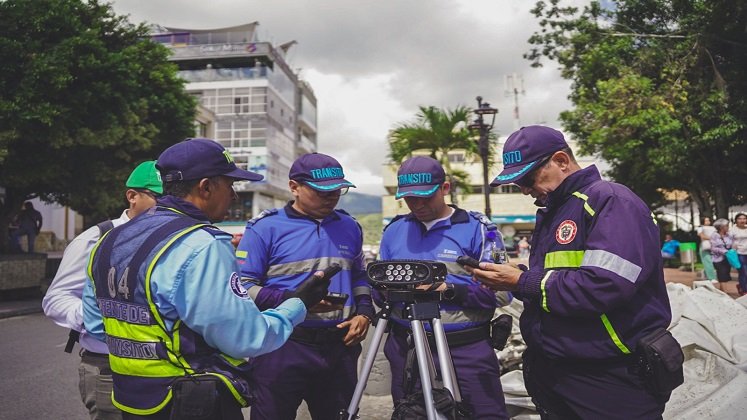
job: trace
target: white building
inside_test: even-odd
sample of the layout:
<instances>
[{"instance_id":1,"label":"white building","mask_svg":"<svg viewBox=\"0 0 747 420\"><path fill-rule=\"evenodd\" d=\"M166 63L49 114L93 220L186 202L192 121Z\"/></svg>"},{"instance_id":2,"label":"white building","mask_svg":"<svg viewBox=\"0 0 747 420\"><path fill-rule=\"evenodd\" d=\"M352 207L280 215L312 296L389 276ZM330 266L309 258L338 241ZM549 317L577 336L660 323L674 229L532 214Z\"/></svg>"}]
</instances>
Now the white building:
<instances>
[{"instance_id":1,"label":"white building","mask_svg":"<svg viewBox=\"0 0 747 420\"><path fill-rule=\"evenodd\" d=\"M212 29L190 29L157 27L152 30L152 39L168 47L172 51L171 61L179 65L179 75L187 81L186 90L197 97L200 103L215 114L215 138L231 153L238 167L262 174L266 179L257 183L237 183L235 188L240 198L230 211L230 220L242 223L264 209L283 206L290 197L287 185L290 166L299 154L316 151L317 125L316 97L309 84L299 79L283 58L294 41L278 46L257 39L257 22L233 27Z\"/></svg>"}]
</instances>

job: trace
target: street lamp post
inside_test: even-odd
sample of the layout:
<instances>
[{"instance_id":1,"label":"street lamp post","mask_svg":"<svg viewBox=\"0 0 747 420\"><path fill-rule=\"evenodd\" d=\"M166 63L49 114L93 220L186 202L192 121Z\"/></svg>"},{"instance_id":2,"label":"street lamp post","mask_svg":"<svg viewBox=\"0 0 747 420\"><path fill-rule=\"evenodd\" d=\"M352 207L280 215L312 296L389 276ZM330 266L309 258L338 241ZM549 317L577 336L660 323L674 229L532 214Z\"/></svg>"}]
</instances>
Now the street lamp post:
<instances>
[{"instance_id":1,"label":"street lamp post","mask_svg":"<svg viewBox=\"0 0 747 420\"><path fill-rule=\"evenodd\" d=\"M483 190L485 201L485 215L492 220L492 215L489 194L490 193L488 159L490 143L489 140L489 132L493 127L498 110L490 107L490 103L482 102L482 96L477 96L476 99L478 104L477 108L473 111L477 116L474 122L468 126L470 130L479 134L479 140L478 147L480 156L482 161L483 175ZM485 123L484 115L493 115L489 124Z\"/></svg>"}]
</instances>

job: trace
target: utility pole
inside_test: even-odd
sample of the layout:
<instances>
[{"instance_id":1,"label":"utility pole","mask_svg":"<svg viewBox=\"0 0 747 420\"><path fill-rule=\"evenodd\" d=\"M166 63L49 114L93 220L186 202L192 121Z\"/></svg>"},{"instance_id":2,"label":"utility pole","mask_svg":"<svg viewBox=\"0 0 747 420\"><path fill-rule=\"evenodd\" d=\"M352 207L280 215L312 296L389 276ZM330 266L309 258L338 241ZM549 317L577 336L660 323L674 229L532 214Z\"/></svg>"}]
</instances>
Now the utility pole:
<instances>
[{"instance_id":1,"label":"utility pole","mask_svg":"<svg viewBox=\"0 0 747 420\"><path fill-rule=\"evenodd\" d=\"M483 177L483 192L485 200L485 215L492 221L492 215L489 194L490 193L488 159L490 145L489 134L494 125L495 117L498 112L497 108L492 108L489 103L482 101L482 96L476 96L478 107L472 111L477 116L474 122L468 126L468 129L479 134L478 150L482 161ZM489 123L482 117L485 115L492 117Z\"/></svg>"},{"instance_id":2,"label":"utility pole","mask_svg":"<svg viewBox=\"0 0 747 420\"><path fill-rule=\"evenodd\" d=\"M521 128L520 119L518 98L519 94L525 95L523 83L523 76L515 73L511 75L506 75L504 78L504 91L506 96L513 95L514 99L513 119L514 121L514 130Z\"/></svg>"}]
</instances>

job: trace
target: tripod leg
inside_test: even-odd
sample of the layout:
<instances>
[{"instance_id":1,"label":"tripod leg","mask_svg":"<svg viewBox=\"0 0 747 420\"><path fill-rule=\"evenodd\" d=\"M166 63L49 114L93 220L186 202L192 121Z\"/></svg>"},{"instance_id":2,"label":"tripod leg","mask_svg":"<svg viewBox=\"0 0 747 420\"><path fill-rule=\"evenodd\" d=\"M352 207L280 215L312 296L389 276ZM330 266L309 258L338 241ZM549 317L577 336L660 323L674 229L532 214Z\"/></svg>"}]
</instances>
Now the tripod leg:
<instances>
[{"instance_id":1,"label":"tripod leg","mask_svg":"<svg viewBox=\"0 0 747 420\"><path fill-rule=\"evenodd\" d=\"M382 318L377 321L374 334L364 361L362 370L355 389L353 396L346 412L340 413L340 419L352 420L358 418L357 414L362 396L365 389L381 342L387 326L388 321L386 318Z\"/></svg>"},{"instance_id":2,"label":"tripod leg","mask_svg":"<svg viewBox=\"0 0 747 420\"><path fill-rule=\"evenodd\" d=\"M439 420L444 419L443 415L437 412L435 408L432 389L432 386L435 373L435 369L426 336L422 321L415 319L411 321L411 325L417 358L423 396L428 420Z\"/></svg>"},{"instance_id":3,"label":"tripod leg","mask_svg":"<svg viewBox=\"0 0 747 420\"><path fill-rule=\"evenodd\" d=\"M436 343L436 346L443 383L445 388L451 392L453 397L456 402L461 402L462 400L461 395L454 368L453 363L448 344L441 320L438 317L431 320L433 331Z\"/></svg>"}]
</instances>

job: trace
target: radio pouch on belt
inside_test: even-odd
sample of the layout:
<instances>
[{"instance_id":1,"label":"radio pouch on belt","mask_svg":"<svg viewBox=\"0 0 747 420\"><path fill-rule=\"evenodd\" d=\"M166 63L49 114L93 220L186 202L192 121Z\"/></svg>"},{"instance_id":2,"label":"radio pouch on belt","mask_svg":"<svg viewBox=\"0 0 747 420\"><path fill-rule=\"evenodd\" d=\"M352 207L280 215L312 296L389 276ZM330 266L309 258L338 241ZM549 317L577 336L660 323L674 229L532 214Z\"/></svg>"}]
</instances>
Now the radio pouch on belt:
<instances>
[{"instance_id":1,"label":"radio pouch on belt","mask_svg":"<svg viewBox=\"0 0 747 420\"><path fill-rule=\"evenodd\" d=\"M507 314L501 314L500 316L491 321L490 325L491 329L490 334L491 342L491 346L495 349L500 351L504 349L512 332L513 324L513 318Z\"/></svg>"},{"instance_id":2,"label":"radio pouch on belt","mask_svg":"<svg viewBox=\"0 0 747 420\"><path fill-rule=\"evenodd\" d=\"M208 420L217 418L221 418L221 402L220 389L223 386L220 379L212 375L201 375L197 376L192 376L182 377L175 380L172 385L173 399L170 420Z\"/></svg>"},{"instance_id":3,"label":"radio pouch on belt","mask_svg":"<svg viewBox=\"0 0 747 420\"><path fill-rule=\"evenodd\" d=\"M648 391L656 395L666 395L684 382L683 369L684 356L679 344L669 331L662 328L640 339L637 345L637 353L639 372Z\"/></svg>"}]
</instances>

